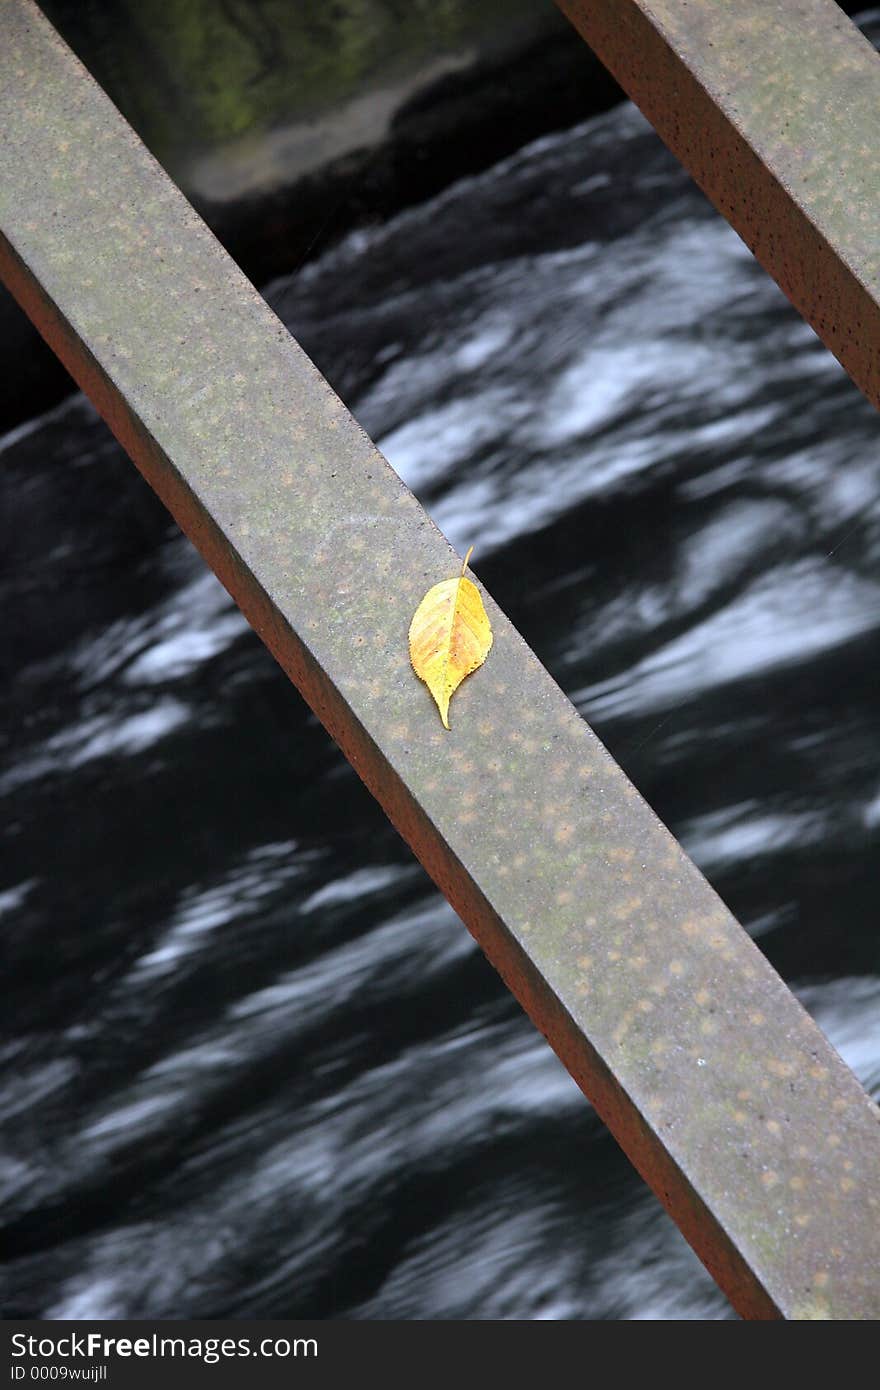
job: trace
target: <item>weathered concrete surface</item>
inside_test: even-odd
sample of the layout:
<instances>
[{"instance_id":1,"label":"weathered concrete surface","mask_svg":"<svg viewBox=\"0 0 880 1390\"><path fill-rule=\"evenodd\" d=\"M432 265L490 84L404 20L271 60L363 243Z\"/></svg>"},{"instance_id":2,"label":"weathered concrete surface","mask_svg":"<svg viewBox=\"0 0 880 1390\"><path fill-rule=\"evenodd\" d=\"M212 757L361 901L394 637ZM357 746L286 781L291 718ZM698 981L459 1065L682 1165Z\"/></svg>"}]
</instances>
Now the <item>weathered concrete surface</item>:
<instances>
[{"instance_id":1,"label":"weathered concrete surface","mask_svg":"<svg viewBox=\"0 0 880 1390\"><path fill-rule=\"evenodd\" d=\"M855 1079L490 598L485 600L495 636L490 658L457 692L451 733L442 729L429 693L410 668L406 630L424 590L460 568L447 543L295 343L29 0L1 0L5 40L0 65L0 272L349 758L740 1311L748 1317L869 1318L880 1314L880 1116Z\"/></svg>"},{"instance_id":2,"label":"weathered concrete surface","mask_svg":"<svg viewBox=\"0 0 880 1390\"><path fill-rule=\"evenodd\" d=\"M876 156L880 93L880 56L833 0L743 0L724 6L709 0L556 0L559 5L719 209L872 402L880 407L880 164Z\"/></svg>"}]
</instances>

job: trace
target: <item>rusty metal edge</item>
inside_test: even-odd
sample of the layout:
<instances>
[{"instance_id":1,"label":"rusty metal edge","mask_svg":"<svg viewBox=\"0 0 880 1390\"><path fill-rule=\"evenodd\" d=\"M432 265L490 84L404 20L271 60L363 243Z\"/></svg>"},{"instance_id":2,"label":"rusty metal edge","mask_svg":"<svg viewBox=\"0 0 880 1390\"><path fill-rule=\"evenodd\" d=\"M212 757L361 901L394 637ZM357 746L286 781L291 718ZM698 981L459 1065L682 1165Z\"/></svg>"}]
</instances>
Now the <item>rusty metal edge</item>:
<instances>
[{"instance_id":1,"label":"rusty metal edge","mask_svg":"<svg viewBox=\"0 0 880 1390\"><path fill-rule=\"evenodd\" d=\"M297 686L480 943L485 952L571 1072L737 1309L746 1317L827 1316L769 1290L776 1274L772 1261L761 1271L745 1257L736 1229L727 1231L694 1183L680 1152L677 1159L627 1089L586 1035L569 1002L547 978L547 964L539 965L502 917L450 841L413 794L397 763L368 731L329 673L322 667L245 557L246 548L207 508L178 459L170 458L131 400L126 399L106 362L101 361L29 264L26 251L0 236L0 272L26 311L101 411L114 433L243 610L249 621ZM855 1108L857 1133L874 1144L869 1153L876 1160L876 1131L868 1117L867 1098L745 936L735 927L746 974L759 969L764 986L785 1005L786 1025L804 1032L849 1108ZM728 914L680 851L675 851L672 883L684 872L693 894L724 935ZM344 425L348 447L370 460L375 451L355 422L337 410L333 426ZM510 630L512 668L527 676L537 665L524 643ZM71 70L79 102L91 102L93 85L77 64ZM602 754L615 794L628 801L631 791L621 773ZM209 254L215 258L219 282L230 278L223 253L214 245ZM638 812L638 828L657 838L643 810ZM270 327L268 314L254 312L255 328ZM97 120L107 122L106 107L98 103ZM551 688L545 672L538 683L542 691ZM145 176L163 182L158 167ZM586 742L592 739L586 726L577 721ZM31 14L33 7L16 0L17 8ZM43 245L37 228L33 245ZM572 723L560 706L560 718Z\"/></svg>"},{"instance_id":2,"label":"rusty metal edge","mask_svg":"<svg viewBox=\"0 0 880 1390\"><path fill-rule=\"evenodd\" d=\"M726 6L704 0L554 0L699 185L868 398L880 409L880 177L875 154L880 92L880 56L833 0L741 0Z\"/></svg>"},{"instance_id":3,"label":"rusty metal edge","mask_svg":"<svg viewBox=\"0 0 880 1390\"><path fill-rule=\"evenodd\" d=\"M777 1320L786 1316L678 1165L673 1161L609 1067L593 1047L456 856L441 841L434 826L333 686L177 471L120 398L112 381L0 232L0 278L102 416L125 451L234 600L249 623L335 741L396 829L478 942L484 954L568 1070L646 1183L650 1186L739 1314L749 1320Z\"/></svg>"}]
</instances>

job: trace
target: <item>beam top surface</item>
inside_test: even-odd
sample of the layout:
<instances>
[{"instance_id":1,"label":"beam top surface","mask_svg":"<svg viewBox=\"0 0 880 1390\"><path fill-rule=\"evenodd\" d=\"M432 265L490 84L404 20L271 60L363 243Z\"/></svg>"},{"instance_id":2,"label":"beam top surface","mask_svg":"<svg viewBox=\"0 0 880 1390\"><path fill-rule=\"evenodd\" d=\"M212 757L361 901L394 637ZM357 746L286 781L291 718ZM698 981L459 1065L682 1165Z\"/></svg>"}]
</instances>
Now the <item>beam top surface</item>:
<instances>
[{"instance_id":1,"label":"beam top surface","mask_svg":"<svg viewBox=\"0 0 880 1390\"><path fill-rule=\"evenodd\" d=\"M876 156L880 103L880 55L833 0L556 0L558 4L719 209L872 402L880 407L880 163Z\"/></svg>"},{"instance_id":2,"label":"beam top surface","mask_svg":"<svg viewBox=\"0 0 880 1390\"><path fill-rule=\"evenodd\" d=\"M451 548L294 341L29 0L0 0L0 272L366 782L742 1314L752 1317L876 1317L880 1311L880 1130L878 1110L724 905L626 778L490 597L484 596L496 637L487 662L454 696L448 733L408 659L407 631L414 609L429 585L459 572Z\"/></svg>"}]
</instances>

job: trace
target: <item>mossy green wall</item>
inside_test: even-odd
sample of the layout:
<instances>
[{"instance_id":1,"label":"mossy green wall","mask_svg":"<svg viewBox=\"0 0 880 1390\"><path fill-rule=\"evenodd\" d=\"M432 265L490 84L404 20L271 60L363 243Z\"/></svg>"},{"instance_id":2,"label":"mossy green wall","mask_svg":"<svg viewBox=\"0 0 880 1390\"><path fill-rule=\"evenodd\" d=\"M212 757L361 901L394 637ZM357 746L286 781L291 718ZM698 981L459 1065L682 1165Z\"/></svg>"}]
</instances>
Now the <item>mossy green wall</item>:
<instances>
[{"instance_id":1,"label":"mossy green wall","mask_svg":"<svg viewBox=\"0 0 880 1390\"><path fill-rule=\"evenodd\" d=\"M562 22L549 0L391 0L179 0L42 0L42 7L162 162L170 169L241 136L322 113L403 71L416 71L446 52L502 42L514 32Z\"/></svg>"}]
</instances>

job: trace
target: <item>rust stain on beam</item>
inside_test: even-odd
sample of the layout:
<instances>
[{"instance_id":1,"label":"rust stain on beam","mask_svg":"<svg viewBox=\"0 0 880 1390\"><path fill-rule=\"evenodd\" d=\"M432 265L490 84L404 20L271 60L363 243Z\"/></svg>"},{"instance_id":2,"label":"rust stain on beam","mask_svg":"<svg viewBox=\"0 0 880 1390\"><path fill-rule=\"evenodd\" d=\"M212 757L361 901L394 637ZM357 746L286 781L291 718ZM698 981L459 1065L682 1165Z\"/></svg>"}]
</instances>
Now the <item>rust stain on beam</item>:
<instances>
[{"instance_id":1,"label":"rust stain on beam","mask_svg":"<svg viewBox=\"0 0 880 1390\"><path fill-rule=\"evenodd\" d=\"M441 728L428 691L410 669L406 632L425 588L459 569L447 543L299 348L29 0L0 0L0 272L333 736L741 1313L753 1318L872 1318L880 1314L880 1128L877 1109L742 929L629 782L490 597L484 597L496 638L488 662L457 694L452 732Z\"/></svg>"},{"instance_id":2,"label":"rust stain on beam","mask_svg":"<svg viewBox=\"0 0 880 1390\"><path fill-rule=\"evenodd\" d=\"M555 0L701 187L873 404L880 407L880 163L877 158L877 134L880 123L880 56L833 0L624 0Z\"/></svg>"}]
</instances>

